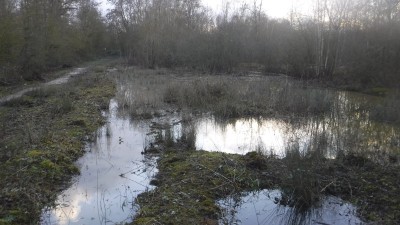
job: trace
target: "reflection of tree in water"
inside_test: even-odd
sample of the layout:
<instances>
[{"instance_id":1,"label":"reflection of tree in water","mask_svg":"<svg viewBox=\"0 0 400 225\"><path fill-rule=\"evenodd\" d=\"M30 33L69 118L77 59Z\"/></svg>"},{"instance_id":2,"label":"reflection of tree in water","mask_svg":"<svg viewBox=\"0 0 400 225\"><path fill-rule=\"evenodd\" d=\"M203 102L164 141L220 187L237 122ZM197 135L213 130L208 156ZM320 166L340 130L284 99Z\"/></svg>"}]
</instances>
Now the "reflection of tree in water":
<instances>
[{"instance_id":1,"label":"reflection of tree in water","mask_svg":"<svg viewBox=\"0 0 400 225\"><path fill-rule=\"evenodd\" d=\"M338 93L332 112L323 116L315 117L302 118L294 122L290 122L291 127L287 132L287 145L294 141L298 141L302 152L318 152L328 158L335 158L339 156L350 152L354 153L370 155L370 153L383 153L397 150L400 146L393 141L399 136L400 132L398 127L383 123L376 122L369 119L369 113L365 106L367 99L363 98L354 100L355 97L348 93Z\"/></svg>"},{"instance_id":2,"label":"reflection of tree in water","mask_svg":"<svg viewBox=\"0 0 400 225\"><path fill-rule=\"evenodd\" d=\"M220 220L220 224L231 225L237 224L246 225L252 225L256 224L265 225L269 224L280 225L298 225L321 224L330 224L333 222L341 224L359 224L360 220L356 216L356 211L354 207L335 197L325 197L312 207L300 209L298 207L283 205L279 203L282 196L281 192L277 190L263 190L263 191L240 194L236 194L218 202L218 203L221 208L222 219Z\"/></svg>"}]
</instances>

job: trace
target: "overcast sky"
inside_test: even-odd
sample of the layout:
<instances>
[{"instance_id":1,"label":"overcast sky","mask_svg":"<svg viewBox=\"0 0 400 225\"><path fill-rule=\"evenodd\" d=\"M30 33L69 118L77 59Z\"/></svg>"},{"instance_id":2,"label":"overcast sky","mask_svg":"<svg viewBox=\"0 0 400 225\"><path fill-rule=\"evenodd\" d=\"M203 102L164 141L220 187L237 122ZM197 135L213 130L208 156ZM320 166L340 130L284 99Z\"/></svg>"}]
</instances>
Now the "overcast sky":
<instances>
[{"instance_id":1,"label":"overcast sky","mask_svg":"<svg viewBox=\"0 0 400 225\"><path fill-rule=\"evenodd\" d=\"M312 5L313 0L262 0L263 10L270 16L276 18L280 18L285 17L287 18L292 8L297 9L297 11L307 15L311 11ZM226 4L226 2L230 2L230 9L236 9L245 2L251 6L252 6L255 0L202 0L203 4L211 8L215 12L219 12L222 10L222 6ZM107 0L99 0L97 1L102 2L102 6L103 12L106 12L106 9L110 7L107 3ZM257 0L258 4L259 4L261 0Z\"/></svg>"},{"instance_id":2,"label":"overcast sky","mask_svg":"<svg viewBox=\"0 0 400 225\"><path fill-rule=\"evenodd\" d=\"M276 18L288 17L292 7L298 11L305 14L312 9L311 8L313 0L262 0L262 7L265 12L270 16ZM204 4L210 6L214 11L218 12L222 10L222 6L226 4L226 2L230 2L232 9L236 9L237 8L244 3L248 4L249 6L253 6L255 0L202 0ZM261 0L257 0L257 4L260 4Z\"/></svg>"}]
</instances>

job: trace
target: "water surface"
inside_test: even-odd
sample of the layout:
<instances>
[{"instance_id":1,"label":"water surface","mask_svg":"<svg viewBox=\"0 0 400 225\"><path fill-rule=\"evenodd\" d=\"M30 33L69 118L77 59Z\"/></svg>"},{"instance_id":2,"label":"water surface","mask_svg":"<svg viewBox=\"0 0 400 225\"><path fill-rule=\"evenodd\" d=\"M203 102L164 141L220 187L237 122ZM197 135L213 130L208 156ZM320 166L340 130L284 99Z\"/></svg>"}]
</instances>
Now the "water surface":
<instances>
[{"instance_id":1,"label":"water surface","mask_svg":"<svg viewBox=\"0 0 400 225\"><path fill-rule=\"evenodd\" d=\"M87 153L77 162L81 169L81 174L74 181L72 186L59 195L56 208L45 209L42 218L42 224L72 224L98 225L101 224L113 224L123 222L130 222L136 211L134 200L137 195L153 188L149 183L151 179L157 171L155 163L156 158L152 157L148 157L141 154L147 141L149 128L145 123L134 123L127 119L117 116L117 103L113 100L110 105L110 113L107 114L108 120L107 124L99 130L96 141L87 146Z\"/></svg>"},{"instance_id":2,"label":"water surface","mask_svg":"<svg viewBox=\"0 0 400 225\"><path fill-rule=\"evenodd\" d=\"M218 205L222 208L223 217L220 221L220 225L234 225L238 224L245 225L266 225L270 224L279 225L285 225L289 224L294 225L328 225L332 224L349 225L360 225L364 223L356 215L356 208L350 204L338 198L331 196L324 197L317 206L301 213L296 212L294 208L286 207L276 203L281 196L281 192L277 190L263 190L263 191L252 193L248 193L241 197L232 197L218 201Z\"/></svg>"}]
</instances>

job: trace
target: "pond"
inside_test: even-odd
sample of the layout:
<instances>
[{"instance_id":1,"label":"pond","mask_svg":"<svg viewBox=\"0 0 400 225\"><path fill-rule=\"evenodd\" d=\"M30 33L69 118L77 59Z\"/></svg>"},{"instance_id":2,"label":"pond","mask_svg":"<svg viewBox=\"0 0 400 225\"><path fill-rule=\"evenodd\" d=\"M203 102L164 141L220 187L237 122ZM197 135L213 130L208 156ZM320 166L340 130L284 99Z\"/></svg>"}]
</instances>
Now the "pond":
<instances>
[{"instance_id":1,"label":"pond","mask_svg":"<svg viewBox=\"0 0 400 225\"><path fill-rule=\"evenodd\" d=\"M357 94L342 92L337 95L337 106L336 110L327 115L320 117L296 117L292 118L288 117L276 118L251 118L222 121L212 116L208 116L195 119L192 123L196 139L196 148L209 151L217 151L235 154L245 154L251 151L261 151L266 154L273 154L283 158L287 151L294 148L299 149L301 153L305 154L311 151L318 151L328 158L334 158L339 154L343 153L350 150L354 152L379 152L383 153L400 151L400 145L399 141L400 133L400 128L388 124L375 122L368 119L365 114L358 112L354 114L354 108L358 108L359 103L352 100Z\"/></svg>"},{"instance_id":2,"label":"pond","mask_svg":"<svg viewBox=\"0 0 400 225\"><path fill-rule=\"evenodd\" d=\"M252 151L260 151L280 157L284 157L287 151L296 150L302 153L317 152L328 158L334 158L347 151L379 151L383 153L400 150L400 129L389 124L375 122L368 119L368 112L363 109L362 104L370 101L367 96L346 92L334 92L334 109L325 115L305 117L293 116L244 118L231 120L222 120L208 113L191 115L189 118L180 111L167 112L167 110L152 119L140 119L123 110L126 103L113 99L110 104L110 111L104 114L108 119L107 124L99 130L95 142L87 145L87 154L77 162L81 169L81 175L74 180L70 188L59 194L55 207L44 209L42 217L42 224L112 224L132 221L137 209L134 201L138 194L152 189L151 180L157 172L156 165L156 158L143 153L149 146L156 142L157 138L169 136L173 141L193 133L193 143L197 150L217 151L243 155ZM274 202L274 196L279 195L279 191L265 190L255 195L251 193L236 200L232 206L232 199L220 200L219 205L226 208L226 216L221 223L226 224L269 224L275 221L282 221L276 224L287 224L286 216L298 218L296 212L289 208L277 206ZM309 224L328 224L332 221L345 221L341 224L359 224L361 220L354 216L357 208L334 197L325 197L320 206L309 212L307 219L314 222ZM118 88L118 95L133 98L134 90L122 82Z\"/></svg>"},{"instance_id":3,"label":"pond","mask_svg":"<svg viewBox=\"0 0 400 225\"><path fill-rule=\"evenodd\" d=\"M262 151L267 154L273 154L281 157L285 156L286 151L290 148L296 147L304 154L310 151L320 151L326 158L334 158L339 154L344 151L350 150L355 151L370 151L393 152L400 150L398 140L400 133L399 129L386 124L381 124L367 120L357 120L354 118L347 118L339 115L334 117L316 118L282 118L266 119L260 118L240 119L221 122L213 117L199 118L194 123L197 149L212 151L217 151L235 154L245 154L251 151Z\"/></svg>"}]
</instances>

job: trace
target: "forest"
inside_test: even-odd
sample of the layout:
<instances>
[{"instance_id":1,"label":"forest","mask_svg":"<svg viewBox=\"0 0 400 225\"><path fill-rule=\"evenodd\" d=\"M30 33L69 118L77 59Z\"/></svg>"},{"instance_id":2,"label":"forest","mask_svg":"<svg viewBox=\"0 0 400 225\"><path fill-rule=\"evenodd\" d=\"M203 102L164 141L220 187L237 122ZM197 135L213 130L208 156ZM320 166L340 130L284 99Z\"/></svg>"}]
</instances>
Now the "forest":
<instances>
[{"instance_id":1,"label":"forest","mask_svg":"<svg viewBox=\"0 0 400 225\"><path fill-rule=\"evenodd\" d=\"M357 89L368 87L389 87L398 86L398 81L400 54L400 8L398 0L314 0L313 15L304 16L293 8L288 18L277 19L268 17L261 8L263 1L255 0L253 4L244 4L238 9L232 10L227 3L221 12L214 12L201 4L201 0L109 0L113 7L103 14L97 2L92 0L0 0L0 85L8 85L25 80L41 79L41 72L74 65L79 62L97 57L112 55L123 56L128 63L150 68L167 67L185 67L214 72L232 72L242 67L261 67L264 72L284 74L304 79L315 79L327 81L336 85Z\"/></svg>"}]
</instances>

